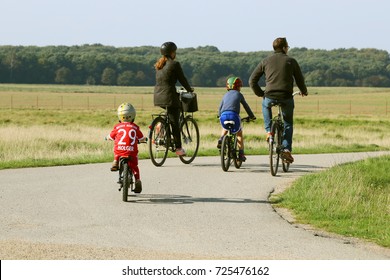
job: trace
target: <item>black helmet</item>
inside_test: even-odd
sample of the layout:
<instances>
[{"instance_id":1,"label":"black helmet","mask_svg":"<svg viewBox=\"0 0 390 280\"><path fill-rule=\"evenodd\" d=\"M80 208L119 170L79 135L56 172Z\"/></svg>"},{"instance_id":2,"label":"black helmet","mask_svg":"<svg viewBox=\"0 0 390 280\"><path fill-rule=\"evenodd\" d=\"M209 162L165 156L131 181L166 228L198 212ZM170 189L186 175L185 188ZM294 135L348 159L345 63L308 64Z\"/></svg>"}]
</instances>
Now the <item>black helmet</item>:
<instances>
[{"instance_id":1,"label":"black helmet","mask_svg":"<svg viewBox=\"0 0 390 280\"><path fill-rule=\"evenodd\" d=\"M161 54L166 56L171 54L173 52L177 50L177 47L175 43L173 42L166 42L161 45L160 50Z\"/></svg>"}]
</instances>

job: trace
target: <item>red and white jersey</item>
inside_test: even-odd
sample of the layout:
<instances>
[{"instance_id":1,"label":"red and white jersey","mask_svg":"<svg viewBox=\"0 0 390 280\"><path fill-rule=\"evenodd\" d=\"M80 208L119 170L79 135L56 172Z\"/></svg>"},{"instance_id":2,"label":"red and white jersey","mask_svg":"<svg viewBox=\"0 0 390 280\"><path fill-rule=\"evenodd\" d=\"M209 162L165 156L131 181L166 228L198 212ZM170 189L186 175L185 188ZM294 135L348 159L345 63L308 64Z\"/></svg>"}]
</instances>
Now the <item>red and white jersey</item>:
<instances>
[{"instance_id":1,"label":"red and white jersey","mask_svg":"<svg viewBox=\"0 0 390 280\"><path fill-rule=\"evenodd\" d=\"M144 137L139 127L134 123L126 122L118 123L111 132L109 136L115 143L114 148L114 154L121 156L138 156L138 140L140 140Z\"/></svg>"}]
</instances>

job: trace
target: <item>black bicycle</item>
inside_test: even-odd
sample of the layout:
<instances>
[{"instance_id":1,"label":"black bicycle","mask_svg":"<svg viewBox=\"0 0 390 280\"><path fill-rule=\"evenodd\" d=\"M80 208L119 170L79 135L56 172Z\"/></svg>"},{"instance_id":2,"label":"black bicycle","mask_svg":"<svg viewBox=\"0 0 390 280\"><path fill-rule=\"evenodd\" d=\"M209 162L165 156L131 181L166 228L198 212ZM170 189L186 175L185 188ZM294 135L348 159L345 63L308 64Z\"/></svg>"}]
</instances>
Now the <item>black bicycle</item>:
<instances>
[{"instance_id":1,"label":"black bicycle","mask_svg":"<svg viewBox=\"0 0 390 280\"><path fill-rule=\"evenodd\" d=\"M237 137L236 133L233 133L232 130L235 124L233 120L225 121L224 120L224 124L227 130L227 134L223 136L222 140L220 153L221 159L221 166L223 171L227 171L232 163L234 163L234 166L238 169L242 166L242 162L239 158L239 151L237 148ZM251 119L248 117L246 117L241 119L242 122L249 122Z\"/></svg>"},{"instance_id":2,"label":"black bicycle","mask_svg":"<svg viewBox=\"0 0 390 280\"><path fill-rule=\"evenodd\" d=\"M290 162L282 159L281 155L285 147L282 145L284 132L284 121L282 111L282 106L279 102L275 101L276 102L271 103L272 107L278 106L278 114L272 120L271 130L271 134L268 140L269 150L270 171L273 177L277 175L280 159L282 162L282 167L284 172L288 172L290 166ZM294 92L293 95L300 94L300 92Z\"/></svg>"},{"instance_id":3,"label":"black bicycle","mask_svg":"<svg viewBox=\"0 0 390 280\"><path fill-rule=\"evenodd\" d=\"M119 179L117 183L120 185L118 191L122 191L122 199L124 202L128 202L129 191L136 193L140 193L141 190L142 192L142 187L139 191L135 186L133 171L129 165L129 161L131 161L131 157L120 157L119 162ZM143 140L139 141L139 143L146 143L148 139L144 138Z\"/></svg>"},{"instance_id":4,"label":"black bicycle","mask_svg":"<svg viewBox=\"0 0 390 280\"><path fill-rule=\"evenodd\" d=\"M133 172L129 165L128 161L132 159L125 157L120 157L119 162L119 177L118 184L120 184L118 191L122 191L122 200L125 202L129 201L128 200L128 194L129 190L133 192L134 192L134 179Z\"/></svg>"},{"instance_id":5,"label":"black bicycle","mask_svg":"<svg viewBox=\"0 0 390 280\"><path fill-rule=\"evenodd\" d=\"M178 92L180 99L181 108L180 121L180 131L182 143L182 148L186 151L185 155L179 157L183 163L188 164L194 160L198 152L200 139L199 130L196 120L193 117L193 112L197 111L196 94L181 90ZM171 121L168 116L166 109L163 113L152 115L153 120L149 128L149 152L152 163L156 166L162 166L166 160L169 150L175 152L176 148L171 129Z\"/></svg>"}]
</instances>

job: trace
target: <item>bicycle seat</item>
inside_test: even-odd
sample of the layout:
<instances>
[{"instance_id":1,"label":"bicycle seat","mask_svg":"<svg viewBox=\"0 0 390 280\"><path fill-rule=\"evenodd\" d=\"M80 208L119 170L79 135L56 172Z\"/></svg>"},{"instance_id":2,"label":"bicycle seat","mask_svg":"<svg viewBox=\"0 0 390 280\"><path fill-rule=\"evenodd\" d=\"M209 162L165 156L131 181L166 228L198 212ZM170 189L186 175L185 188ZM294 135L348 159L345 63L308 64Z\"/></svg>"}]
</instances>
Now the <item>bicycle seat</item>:
<instances>
[{"instance_id":1,"label":"bicycle seat","mask_svg":"<svg viewBox=\"0 0 390 280\"><path fill-rule=\"evenodd\" d=\"M228 130L233 129L235 125L235 121L231 120L228 120L224 121L224 124Z\"/></svg>"},{"instance_id":2,"label":"bicycle seat","mask_svg":"<svg viewBox=\"0 0 390 280\"><path fill-rule=\"evenodd\" d=\"M235 121L231 120L227 121L224 121L224 125L229 126L234 126L235 125Z\"/></svg>"},{"instance_id":3,"label":"bicycle seat","mask_svg":"<svg viewBox=\"0 0 390 280\"><path fill-rule=\"evenodd\" d=\"M270 103L271 108L272 107L277 106L282 104L278 101L274 101Z\"/></svg>"}]
</instances>

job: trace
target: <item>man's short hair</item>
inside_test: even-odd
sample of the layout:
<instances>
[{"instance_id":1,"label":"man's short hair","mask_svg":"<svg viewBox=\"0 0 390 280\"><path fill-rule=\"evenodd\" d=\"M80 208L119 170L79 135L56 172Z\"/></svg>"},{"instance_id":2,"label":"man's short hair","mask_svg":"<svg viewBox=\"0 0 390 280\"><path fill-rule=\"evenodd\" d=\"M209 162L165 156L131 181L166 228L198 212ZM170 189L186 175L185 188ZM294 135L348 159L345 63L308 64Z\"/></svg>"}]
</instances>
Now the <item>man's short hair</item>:
<instances>
[{"instance_id":1,"label":"man's short hair","mask_svg":"<svg viewBox=\"0 0 390 280\"><path fill-rule=\"evenodd\" d=\"M273 42L273 48L275 51L280 50L281 50L285 47L288 47L288 45L287 41L285 37L278 37L280 38L276 38Z\"/></svg>"}]
</instances>

